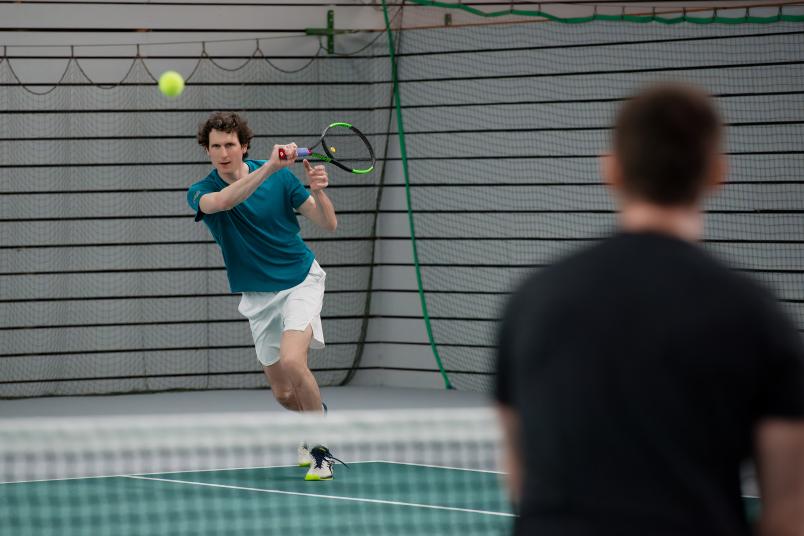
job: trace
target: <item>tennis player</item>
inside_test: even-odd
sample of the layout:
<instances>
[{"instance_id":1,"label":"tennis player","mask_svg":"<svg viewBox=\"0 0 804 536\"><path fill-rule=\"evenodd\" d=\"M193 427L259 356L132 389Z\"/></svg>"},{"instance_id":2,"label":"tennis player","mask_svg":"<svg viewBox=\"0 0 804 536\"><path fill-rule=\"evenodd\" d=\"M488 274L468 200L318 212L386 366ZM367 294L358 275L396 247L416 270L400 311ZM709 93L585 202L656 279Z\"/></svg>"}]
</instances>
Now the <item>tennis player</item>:
<instances>
[{"instance_id":1,"label":"tennis player","mask_svg":"<svg viewBox=\"0 0 804 536\"><path fill-rule=\"evenodd\" d=\"M313 166L305 159L303 164L310 193L289 169L296 159L296 144L284 145L288 158L282 161L278 155L279 146L275 144L268 161L247 159L249 145L253 135L245 119L234 113L217 112L211 115L199 128L196 140L206 151L214 168L207 176L189 188L187 201L196 214L195 221L203 221L222 251L231 291L242 295L238 311L249 320L257 355L276 400L291 411L319 413L325 410L316 380L308 367L308 348L321 349L325 344L320 315L324 295L326 274L300 236L296 210L323 229L335 232L337 220L333 205L324 191L328 184L328 175L323 165ZM324 446L317 446L309 450L306 443L299 446L299 465L310 466L306 480L332 479L332 456Z\"/></svg>"},{"instance_id":2,"label":"tennis player","mask_svg":"<svg viewBox=\"0 0 804 536\"><path fill-rule=\"evenodd\" d=\"M741 497L741 464L753 458L757 466L763 506L759 532L764 535L804 535L804 355L800 335L768 292L720 263L697 244L703 233L703 202L726 178L722 123L710 99L697 89L678 85L660 85L649 88L621 106L613 133L613 153L602 158L602 171L619 207L619 232L531 277L513 294L500 331L496 394L508 447L509 485L519 511L515 533L547 536L746 535L751 534Z\"/></svg>"}]
</instances>

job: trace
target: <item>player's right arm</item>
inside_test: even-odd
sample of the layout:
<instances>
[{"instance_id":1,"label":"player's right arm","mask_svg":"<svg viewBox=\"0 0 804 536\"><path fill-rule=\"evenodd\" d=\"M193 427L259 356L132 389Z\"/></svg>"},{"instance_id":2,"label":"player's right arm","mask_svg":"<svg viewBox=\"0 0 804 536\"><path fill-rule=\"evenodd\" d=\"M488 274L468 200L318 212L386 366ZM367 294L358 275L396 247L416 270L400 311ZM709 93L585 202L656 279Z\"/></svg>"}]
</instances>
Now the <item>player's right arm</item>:
<instances>
[{"instance_id":1,"label":"player's right arm","mask_svg":"<svg viewBox=\"0 0 804 536\"><path fill-rule=\"evenodd\" d=\"M501 426L503 439L502 443L503 467L506 476L505 480L511 502L515 505L519 504L522 492L523 483L522 478L523 457L521 452L520 419L517 411L513 408L499 403L497 409L498 418Z\"/></svg>"},{"instance_id":2,"label":"player's right arm","mask_svg":"<svg viewBox=\"0 0 804 536\"><path fill-rule=\"evenodd\" d=\"M259 187L266 178L280 169L293 165L296 155L296 144L288 145L274 145L271 155L268 161L256 170L219 191L208 193L202 196L199 202L199 208L205 215L230 210L244 201ZM284 148L289 156L286 160L281 160L277 154L280 147Z\"/></svg>"},{"instance_id":3,"label":"player's right arm","mask_svg":"<svg viewBox=\"0 0 804 536\"><path fill-rule=\"evenodd\" d=\"M765 306L756 308L761 315L756 324L763 327L764 340L761 364L765 365L758 376L761 380L757 423L754 430L755 455L762 506L759 523L759 534L763 536L804 536L804 348L798 331L790 319L781 312L770 296L764 294Z\"/></svg>"},{"instance_id":4,"label":"player's right arm","mask_svg":"<svg viewBox=\"0 0 804 536\"><path fill-rule=\"evenodd\" d=\"M758 426L756 434L757 458L759 481L762 498L762 509L759 535L764 536L801 536L804 532L804 420L767 419Z\"/></svg>"}]
</instances>

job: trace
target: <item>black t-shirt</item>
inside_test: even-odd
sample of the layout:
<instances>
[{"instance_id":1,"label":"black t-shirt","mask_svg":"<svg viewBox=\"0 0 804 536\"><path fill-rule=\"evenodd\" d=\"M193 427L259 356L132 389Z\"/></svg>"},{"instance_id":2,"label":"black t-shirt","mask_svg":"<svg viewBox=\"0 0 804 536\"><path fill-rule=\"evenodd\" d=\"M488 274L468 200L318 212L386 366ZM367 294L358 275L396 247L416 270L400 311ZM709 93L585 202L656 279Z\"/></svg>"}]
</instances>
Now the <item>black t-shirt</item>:
<instances>
[{"instance_id":1,"label":"black t-shirt","mask_svg":"<svg viewBox=\"0 0 804 536\"><path fill-rule=\"evenodd\" d=\"M750 532L741 506L740 463L751 456L754 426L761 417L804 417L804 360L800 336L768 292L717 262L699 246L659 234L628 234L621 233L562 261L527 280L511 298L500 333L496 399L517 411L522 421L523 488L517 534L559 535L738 535Z\"/></svg>"}]
</instances>

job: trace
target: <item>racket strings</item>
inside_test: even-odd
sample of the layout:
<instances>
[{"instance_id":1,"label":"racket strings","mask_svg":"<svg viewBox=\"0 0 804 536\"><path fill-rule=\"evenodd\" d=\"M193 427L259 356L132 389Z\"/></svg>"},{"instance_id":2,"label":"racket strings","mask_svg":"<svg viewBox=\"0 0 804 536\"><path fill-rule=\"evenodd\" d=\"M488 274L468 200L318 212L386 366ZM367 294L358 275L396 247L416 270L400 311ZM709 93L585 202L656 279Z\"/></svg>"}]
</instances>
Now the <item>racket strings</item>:
<instances>
[{"instance_id":1,"label":"racket strings","mask_svg":"<svg viewBox=\"0 0 804 536\"><path fill-rule=\"evenodd\" d=\"M370 149L361 136L350 129L345 127L333 127L325 135L323 141L328 151L333 158L345 165L354 169L367 169L373 165L373 158Z\"/></svg>"}]
</instances>

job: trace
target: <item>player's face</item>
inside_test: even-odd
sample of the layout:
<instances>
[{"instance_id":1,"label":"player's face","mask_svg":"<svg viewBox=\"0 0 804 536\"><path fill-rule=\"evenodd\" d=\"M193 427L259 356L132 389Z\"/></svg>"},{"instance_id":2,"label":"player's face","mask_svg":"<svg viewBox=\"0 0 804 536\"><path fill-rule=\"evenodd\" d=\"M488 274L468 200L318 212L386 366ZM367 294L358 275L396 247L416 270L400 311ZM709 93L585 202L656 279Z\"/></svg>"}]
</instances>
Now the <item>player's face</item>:
<instances>
[{"instance_id":1,"label":"player's face","mask_svg":"<svg viewBox=\"0 0 804 536\"><path fill-rule=\"evenodd\" d=\"M212 129L210 133L209 138L209 146L207 150L212 163L220 173L231 173L239 170L243 162L244 153L247 152L247 147L241 145L235 132L229 133Z\"/></svg>"}]
</instances>

